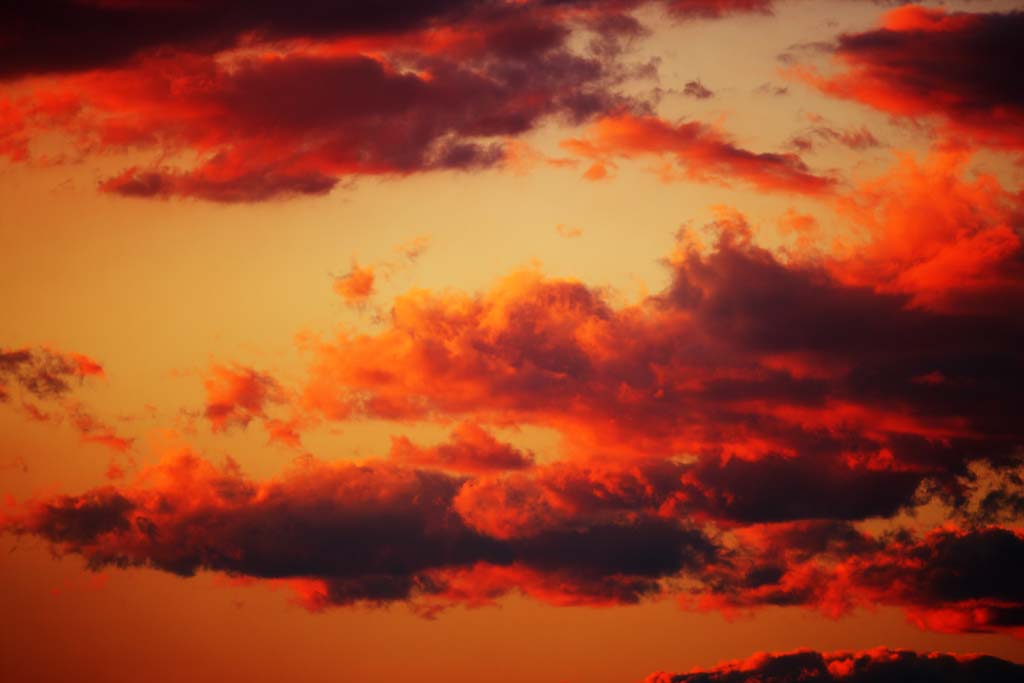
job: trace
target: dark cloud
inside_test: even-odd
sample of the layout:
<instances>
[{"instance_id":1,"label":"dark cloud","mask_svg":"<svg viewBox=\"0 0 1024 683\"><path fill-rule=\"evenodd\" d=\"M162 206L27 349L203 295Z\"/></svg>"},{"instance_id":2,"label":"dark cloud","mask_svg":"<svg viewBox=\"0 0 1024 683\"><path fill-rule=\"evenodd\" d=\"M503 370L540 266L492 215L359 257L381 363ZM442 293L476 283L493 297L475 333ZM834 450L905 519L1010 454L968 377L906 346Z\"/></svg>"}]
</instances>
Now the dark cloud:
<instances>
[{"instance_id":1,"label":"dark cloud","mask_svg":"<svg viewBox=\"0 0 1024 683\"><path fill-rule=\"evenodd\" d=\"M298 6L273 0L232 0L165 2L158 0L128 0L124 2L105 2L101 0L40 0L36 2L6 2L0 11L0 76L8 77L36 73L78 71L120 64L144 51L162 47L179 47L210 52L232 47L243 33L256 32L268 39L402 33L442 19L454 20L475 6L491 4L467 0L430 0L411 3L394 0L372 3L305 0Z\"/></svg>"},{"instance_id":2,"label":"dark cloud","mask_svg":"<svg viewBox=\"0 0 1024 683\"><path fill-rule=\"evenodd\" d=\"M912 681L916 683L973 683L980 680L989 683L1009 683L1024 677L1024 667L998 658L974 655L965 656L935 653L921 654L909 651L880 648L862 652L842 652L825 654L812 651L756 655L747 660L726 663L712 668L683 674L653 674L646 679L648 683L747 683L755 680L761 683L901 683Z\"/></svg>"},{"instance_id":3,"label":"dark cloud","mask_svg":"<svg viewBox=\"0 0 1024 683\"><path fill-rule=\"evenodd\" d=\"M87 376L103 376L103 369L99 364L84 355L73 353L63 353L44 348L5 351L0 348L0 380L19 387L33 397L43 399L61 397L71 391L73 382L79 382ZM0 392L0 401L4 398L7 392Z\"/></svg>"},{"instance_id":4,"label":"dark cloud","mask_svg":"<svg viewBox=\"0 0 1024 683\"><path fill-rule=\"evenodd\" d=\"M708 99L714 97L714 92L707 88L699 80L686 82L682 92L684 95L698 99Z\"/></svg>"},{"instance_id":5,"label":"dark cloud","mask_svg":"<svg viewBox=\"0 0 1024 683\"><path fill-rule=\"evenodd\" d=\"M1024 48L1018 37L1024 30L1024 13L1017 11L1002 13L949 12L917 6L909 6L890 11L878 29L840 36L834 53L848 70L833 77L810 76L811 81L830 94L855 100L897 115L913 117L937 116L948 125L950 142L962 142L965 137L979 143L1015 149L1024 149L1024 75L1014 66L1024 60Z\"/></svg>"},{"instance_id":6,"label":"dark cloud","mask_svg":"<svg viewBox=\"0 0 1024 683\"><path fill-rule=\"evenodd\" d=\"M25 3L11 0L0 7L0 78L31 74L78 71L119 65L148 51L163 49L183 49L210 53L229 48L245 40L326 39L344 37L397 36L435 26L451 25L470 19L527 14L550 14L574 10L597 17L622 17L622 13L645 3L641 0L627 0L605 4L591 0L535 1L520 5L492 0L388 0L370 3L348 1L312 0L290 3L279 0L183 0L172 2L160 0L41 0ZM678 18L717 17L740 12L765 12L771 8L771 0L666 0L662 3ZM498 36L498 50L507 45L520 50L526 43L534 43L533 37L512 32Z\"/></svg>"},{"instance_id":7,"label":"dark cloud","mask_svg":"<svg viewBox=\"0 0 1024 683\"><path fill-rule=\"evenodd\" d=\"M621 83L638 70L620 63L618 48L574 49L567 26L542 13L536 17L501 16L453 28L443 44L428 34L386 40L376 49L302 43L269 56L232 56L156 52L131 63L46 83L46 99L11 102L21 132L66 131L82 155L101 148L159 151L163 165L131 167L99 184L102 191L138 198L190 197L218 202L252 202L275 198L329 193L343 178L364 175L398 175L437 170L471 170L497 166L505 162L507 142L552 118L575 124L609 111L647 111L647 103L619 93ZM191 150L197 160L191 167L168 165L166 161ZM19 143L10 149L21 156Z\"/></svg>"},{"instance_id":8,"label":"dark cloud","mask_svg":"<svg viewBox=\"0 0 1024 683\"><path fill-rule=\"evenodd\" d=\"M313 465L278 481L255 484L231 469L218 470L187 454L157 470L162 486L123 490L103 489L29 506L23 515L6 520L7 531L39 535L61 550L82 555L94 569L106 566L146 566L188 577L201 569L265 579L304 579L324 581L332 604L401 600L446 592L444 571L471 570L478 565L515 568L543 576L554 576L572 591L599 600L634 602L644 595L660 590L659 580L702 565L715 554L715 546L702 533L670 520L648 517L543 530L515 538L497 538L468 527L451 504L463 481L444 474L377 464L339 466Z\"/></svg>"}]
</instances>

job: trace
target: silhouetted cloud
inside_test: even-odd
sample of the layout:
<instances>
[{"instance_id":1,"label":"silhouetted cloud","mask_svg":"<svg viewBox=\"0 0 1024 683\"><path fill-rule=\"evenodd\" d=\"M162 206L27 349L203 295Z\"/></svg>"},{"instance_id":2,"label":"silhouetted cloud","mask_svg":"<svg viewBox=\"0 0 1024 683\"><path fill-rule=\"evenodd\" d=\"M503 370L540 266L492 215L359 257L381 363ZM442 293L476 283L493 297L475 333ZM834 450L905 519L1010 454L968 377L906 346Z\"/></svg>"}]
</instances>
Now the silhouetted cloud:
<instances>
[{"instance_id":1,"label":"silhouetted cloud","mask_svg":"<svg viewBox=\"0 0 1024 683\"><path fill-rule=\"evenodd\" d=\"M1024 47L1018 37L1024 29L1024 13L1017 11L1002 13L949 12L915 5L894 9L887 14L877 30L841 35L834 53L846 70L828 78L804 71L808 80L830 95L856 100L895 115L919 118L935 116L946 125L948 141L956 144L975 143L1019 150L1024 149L1024 77L1015 66L1024 60Z\"/></svg>"},{"instance_id":2,"label":"silhouetted cloud","mask_svg":"<svg viewBox=\"0 0 1024 683\"><path fill-rule=\"evenodd\" d=\"M869 651L824 653L807 650L784 653L759 653L746 660L723 663L711 668L680 674L656 673L645 679L645 683L747 683L755 680L761 683L889 683L912 681L916 683L972 683L978 681L989 683L1009 683L1024 677L1024 667L999 658L976 655L956 655L937 653L916 653L911 651L879 648Z\"/></svg>"}]
</instances>

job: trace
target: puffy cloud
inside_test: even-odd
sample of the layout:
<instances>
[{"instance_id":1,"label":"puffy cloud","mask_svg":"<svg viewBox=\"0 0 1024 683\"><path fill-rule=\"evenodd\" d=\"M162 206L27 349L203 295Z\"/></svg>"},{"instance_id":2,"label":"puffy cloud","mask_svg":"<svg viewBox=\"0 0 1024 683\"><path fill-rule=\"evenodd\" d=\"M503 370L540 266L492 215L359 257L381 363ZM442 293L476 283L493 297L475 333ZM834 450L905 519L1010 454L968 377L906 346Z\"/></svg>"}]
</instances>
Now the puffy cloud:
<instances>
[{"instance_id":1,"label":"puffy cloud","mask_svg":"<svg viewBox=\"0 0 1024 683\"><path fill-rule=\"evenodd\" d=\"M517 588L516 574L562 587L578 601L633 602L645 595L661 591L660 580L698 568L714 555L715 547L702 533L673 520L650 517L543 530L513 539L493 537L466 526L451 501L465 480L444 474L379 463L356 465L311 463L280 478L260 483L247 480L232 463L219 470L187 451L142 474L135 487L96 489L85 494L29 503L21 512L3 520L8 531L38 535L62 551L81 554L94 569L106 566L147 566L187 577L203 569L262 579L292 579L316 582L307 602L312 608L363 601L376 603L419 598L460 600L457 587L446 597L448 573L454 580L468 572L502 571L505 591Z\"/></svg>"},{"instance_id":2,"label":"puffy cloud","mask_svg":"<svg viewBox=\"0 0 1024 683\"><path fill-rule=\"evenodd\" d=\"M995 177L978 172L972 180L965 179L969 157L961 153L935 154L922 161L903 155L889 172L862 184L854 193L839 200L839 210L851 219L864 238L841 245L830 268L844 282L871 284L876 288L911 295L914 307L979 314L1008 314L1024 303L1024 270L1021 196L1005 189Z\"/></svg>"},{"instance_id":3,"label":"puffy cloud","mask_svg":"<svg viewBox=\"0 0 1024 683\"><path fill-rule=\"evenodd\" d=\"M265 408L268 404L281 402L284 395L279 384L273 377L250 368L237 366L233 367L214 365L204 381L206 396L205 417L209 420L214 431L223 431L233 426L245 427L255 418L266 418Z\"/></svg>"},{"instance_id":4,"label":"puffy cloud","mask_svg":"<svg viewBox=\"0 0 1024 683\"><path fill-rule=\"evenodd\" d=\"M419 291L396 299L388 325L375 332L307 343L312 363L302 402L311 410L330 419L371 416L389 419L471 419L484 423L527 423L558 429L578 453L689 456L703 461L703 476L728 482L774 476L800 490L821 479L821 498L761 500L754 490L726 505L738 519L777 519L826 515L833 499L841 519L890 514L912 499L917 483L939 481L948 493L974 460L1015 468L1024 436L1012 407L1020 401L1021 282L1019 241L995 260L974 259L956 280L907 280L907 273L936 255L973 251L979 233L1013 234L1016 206L990 178L968 183L958 180L954 170L938 165L867 188L842 210L867 227L865 247L812 260L785 259L756 245L741 215L724 212L710 250L683 245L672 260L672 280L665 290L629 306L613 308L602 291L571 280L548 279L533 271L517 272L480 296ZM862 492L885 491L868 505ZM918 221L915 208L928 202L927 213Z\"/></svg>"}]
</instances>

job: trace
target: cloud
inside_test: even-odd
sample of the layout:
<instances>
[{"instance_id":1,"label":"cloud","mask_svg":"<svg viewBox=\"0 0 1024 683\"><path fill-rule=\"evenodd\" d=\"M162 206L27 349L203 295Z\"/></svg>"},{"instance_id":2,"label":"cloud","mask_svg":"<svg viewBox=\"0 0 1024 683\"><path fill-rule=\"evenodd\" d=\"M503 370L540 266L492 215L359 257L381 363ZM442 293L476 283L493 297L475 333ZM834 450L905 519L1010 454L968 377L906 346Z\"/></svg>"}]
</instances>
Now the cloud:
<instances>
[{"instance_id":1,"label":"cloud","mask_svg":"<svg viewBox=\"0 0 1024 683\"><path fill-rule=\"evenodd\" d=\"M426 422L452 429L446 442L425 446L398 435L380 461L323 463L308 455L275 479L252 480L231 463L219 468L187 451L117 487L37 499L9 508L3 529L44 538L60 552L79 554L93 567L148 567L185 576L201 571L287 583L312 610L355 603L408 602L424 616L452 604L486 605L514 591L554 605L612 605L674 595L683 607L741 614L768 606L797 606L835 617L878 605L899 608L922 629L1024 633L1024 596L1010 570L1022 563L1024 536L1018 527L1024 439L1018 408L1024 400L1021 198L992 177L968 173L966 157L942 152L920 160L902 155L879 177L821 199L835 223L789 211L780 219L797 237L797 248L770 250L758 243L756 226L733 207L717 206L704 232L683 231L665 263L666 286L626 304L604 288L527 269L511 273L483 292L413 290L394 299L390 315L363 333L345 330L330 339L303 337L306 378L294 389L256 368L214 365L204 382L207 416L216 432L261 421L272 439L297 448L301 431L316 420ZM40 396L59 396L79 373L97 374L99 365L11 351L0 357L12 392L38 384ZM559 438L556 453L535 454L495 438L496 430L520 427L550 430ZM945 514L946 525L929 529L921 507ZM31 379L54 363L63 385ZM834 248L818 249L818 238L827 228L836 235ZM101 438L104 431L95 425L81 432Z\"/></svg>"},{"instance_id":2,"label":"cloud","mask_svg":"<svg viewBox=\"0 0 1024 683\"><path fill-rule=\"evenodd\" d=\"M207 52L228 49L248 38L276 42L298 39L354 38L371 41L404 38L417 31L459 23L467 17L507 16L516 11L544 15L562 9L602 15L601 4L590 0L562 2L552 8L543 2L526 2L524 7L460 0L428 0L411 7L397 0L375 3L372 7L319 0L307 0L301 13L275 0L230 0L214 3L186 0L167 2L157 0L41 0L29 4L19 3L3 8L0 24L9 28L0 34L0 78L43 73L82 71L119 65L162 47ZM770 0L667 0L663 3L677 18L716 17L743 12L765 12L771 8ZM613 18L618 9L627 10L645 3L636 0L617 3L609 10Z\"/></svg>"},{"instance_id":3,"label":"cloud","mask_svg":"<svg viewBox=\"0 0 1024 683\"><path fill-rule=\"evenodd\" d=\"M754 680L764 683L788 683L799 680L808 683L893 683L912 680L921 683L965 683L982 680L993 683L1008 683L1024 675L1024 667L1005 660L987 656L934 653L916 653L911 651L877 648L869 651L821 653L809 650L801 650L785 653L759 653L748 659L723 663L711 668L680 674L656 673L646 678L644 683L744 683Z\"/></svg>"},{"instance_id":4,"label":"cloud","mask_svg":"<svg viewBox=\"0 0 1024 683\"><path fill-rule=\"evenodd\" d=\"M705 579L710 590L697 601L702 609L747 610L766 605L785 606L802 605L837 618L857 607L884 605L903 607L909 620L922 629L947 632L991 632L1005 630L1020 635L1024 626L1024 596L1011 569L1024 551L1024 539L1019 531L998 527L940 528L919 536L905 529L874 537L840 523L823 521L749 527L739 532L740 542L725 562L709 567Z\"/></svg>"},{"instance_id":5,"label":"cloud","mask_svg":"<svg viewBox=\"0 0 1024 683\"><path fill-rule=\"evenodd\" d=\"M550 120L574 125L610 111L648 111L650 103L623 93L625 81L654 76L654 64L629 64L624 51L645 29L627 12L645 3L474 3L461 0L436 0L398 11L393 7L358 8L317 1L301 13L285 11L278 2L165 3L161 2L112 3L45 0L30 7L12 6L0 12L0 25L17 28L0 33L0 74L21 84L0 97L0 151L14 161L32 161L32 140L56 132L67 138L67 158L85 158L99 151L150 152L156 163L132 165L99 182L100 191L138 199L185 197L218 202L248 202L327 194L347 177L495 168L510 160L512 141ZM705 1L670 4L680 18L765 9L766 3Z\"/></svg>"},{"instance_id":6,"label":"cloud","mask_svg":"<svg viewBox=\"0 0 1024 683\"><path fill-rule=\"evenodd\" d=\"M814 150L816 144L821 142L839 145L855 151L860 151L880 147L881 143L865 125L854 129L843 129L832 126L821 115L809 114L806 116L812 125L794 136L789 142L789 146L799 152L805 153Z\"/></svg>"},{"instance_id":7,"label":"cloud","mask_svg":"<svg viewBox=\"0 0 1024 683\"><path fill-rule=\"evenodd\" d=\"M500 442L477 424L465 421L455 427L448 442L429 448L419 447L405 437L393 437L389 456L392 461L410 466L458 472L479 473L493 471L526 469L533 466L533 456L505 443Z\"/></svg>"},{"instance_id":8,"label":"cloud","mask_svg":"<svg viewBox=\"0 0 1024 683\"><path fill-rule=\"evenodd\" d=\"M387 326L372 333L308 341L309 379L302 392L305 408L328 419L344 420L362 416L409 420L470 419L482 424L527 423L559 430L574 451L647 457L652 453L684 454L708 461L705 477L777 476L797 483L821 478L830 495L790 501L806 516L827 514L830 496L843 516L889 515L911 499L917 482L936 480L950 486L976 460L1014 468L1024 435L1010 406L1019 403L1022 281L1020 241L1009 236L998 250L978 250L979 235L1011 236L1017 205L993 180L961 181L955 166L900 166L893 175L859 190L838 205L863 231L864 244L810 260L786 259L756 245L743 215L724 211L713 229L710 249L681 244L670 265L671 282L664 290L626 307L614 308L603 291L576 281L546 278L534 271L516 272L481 294L418 291L396 298ZM956 278L907 277L917 269L932 272L929 259L952 260L952 254L963 254ZM729 513L747 519L784 512L786 500L750 505L762 511L741 514L736 498ZM885 489L873 509L840 492ZM936 372L944 378L938 383L919 380Z\"/></svg>"},{"instance_id":9,"label":"cloud","mask_svg":"<svg viewBox=\"0 0 1024 683\"><path fill-rule=\"evenodd\" d=\"M312 0L298 13L275 0L202 2L43 0L29 4L19 3L0 9L0 80L12 84L0 94L0 153L15 162L82 160L102 152L148 154L152 162L137 162L99 181L101 192L142 199L186 198L231 203L323 196L351 178L442 171L471 171L516 164L519 137L549 122L575 125L612 112L648 113L653 103L634 94L636 81L656 76L656 62L631 63L628 48L648 31L630 12L648 4L660 5L679 21L770 10L768 0L680 0L478 2L466 0L428 0L411 9L394 0L369 7ZM36 140L56 134L66 143L61 157L52 159L33 153Z\"/></svg>"},{"instance_id":10,"label":"cloud","mask_svg":"<svg viewBox=\"0 0 1024 683\"><path fill-rule=\"evenodd\" d=\"M210 422L214 432L224 431L233 426L246 427L254 418L266 418L265 408L271 403L280 403L283 399L282 389L273 377L250 368L235 366L231 367L214 365L204 380L206 399L204 415Z\"/></svg>"},{"instance_id":11,"label":"cloud","mask_svg":"<svg viewBox=\"0 0 1024 683\"><path fill-rule=\"evenodd\" d=\"M65 353L43 347L34 349L26 348L7 351L0 349L0 382L16 386L37 399L49 399L64 396L72 390L72 382L79 382L89 377L104 377L104 371L101 365L87 356L76 353Z\"/></svg>"},{"instance_id":12,"label":"cloud","mask_svg":"<svg viewBox=\"0 0 1024 683\"><path fill-rule=\"evenodd\" d=\"M82 442L97 444L121 453L128 452L135 440L120 434L110 425L98 417L79 400L72 398L73 391L87 379L106 377L103 366L88 356L73 352L61 352L45 347L5 351L0 348L0 404L9 401L11 388L16 387L22 394L20 408L28 418L36 422L57 424L67 419L70 425L79 435ZM28 396L47 405L45 410L28 399Z\"/></svg>"},{"instance_id":13,"label":"cloud","mask_svg":"<svg viewBox=\"0 0 1024 683\"><path fill-rule=\"evenodd\" d=\"M594 162L585 175L591 179L604 179L616 165L616 159L650 158L662 164L656 169L663 179L718 183L728 186L740 181L762 191L820 195L828 194L834 187L834 179L813 174L796 154L756 153L738 146L721 132L705 124L695 121L672 124L654 116L621 115L605 117L596 122L585 137L568 139L562 142L564 149Z\"/></svg>"},{"instance_id":14,"label":"cloud","mask_svg":"<svg viewBox=\"0 0 1024 683\"><path fill-rule=\"evenodd\" d=\"M682 92L684 95L698 99L708 99L714 97L714 92L705 87L699 80L694 80L686 83Z\"/></svg>"},{"instance_id":15,"label":"cloud","mask_svg":"<svg viewBox=\"0 0 1024 683\"><path fill-rule=\"evenodd\" d=\"M362 305L374 292L375 275L372 266L360 266L354 262L350 271L345 275L336 277L333 284L333 291L340 296L347 305L352 306Z\"/></svg>"},{"instance_id":16,"label":"cloud","mask_svg":"<svg viewBox=\"0 0 1024 683\"><path fill-rule=\"evenodd\" d=\"M64 408L72 426L78 433L82 442L98 444L119 453L124 453L130 450L135 440L121 435L112 426L101 420L91 413L80 402L69 402Z\"/></svg>"},{"instance_id":17,"label":"cloud","mask_svg":"<svg viewBox=\"0 0 1024 683\"><path fill-rule=\"evenodd\" d=\"M555 226L556 232L561 236L565 238L570 239L581 237L583 235L583 231L581 228L559 223Z\"/></svg>"},{"instance_id":18,"label":"cloud","mask_svg":"<svg viewBox=\"0 0 1024 683\"><path fill-rule=\"evenodd\" d=\"M960 145L966 141L1018 151L1024 148L1024 77L1012 66L1024 60L1024 48L1016 38L1024 28L1024 12L986 13L956 12L911 5L889 11L878 29L842 35L834 49L836 57L845 70L833 76L821 76L812 71L797 71L829 95L855 100L891 114L918 119L937 117L945 128L945 142Z\"/></svg>"},{"instance_id":19,"label":"cloud","mask_svg":"<svg viewBox=\"0 0 1024 683\"><path fill-rule=\"evenodd\" d=\"M447 572L487 572L490 567L556 582L579 599L633 603L643 595L660 592L660 579L696 568L715 552L713 544L699 532L672 520L636 517L618 523L543 530L526 538L502 539L482 534L466 526L450 503L464 480L438 472L402 468L382 462L357 465L311 463L278 479L259 483L248 480L231 463L219 470L186 451L143 474L136 488L100 488L83 494L30 503L23 513L4 519L6 530L37 535L53 543L58 550L82 555L93 569L109 566L146 566L188 577L202 569L261 579L292 579L318 582L311 608L363 601L376 603L445 596Z\"/></svg>"}]
</instances>

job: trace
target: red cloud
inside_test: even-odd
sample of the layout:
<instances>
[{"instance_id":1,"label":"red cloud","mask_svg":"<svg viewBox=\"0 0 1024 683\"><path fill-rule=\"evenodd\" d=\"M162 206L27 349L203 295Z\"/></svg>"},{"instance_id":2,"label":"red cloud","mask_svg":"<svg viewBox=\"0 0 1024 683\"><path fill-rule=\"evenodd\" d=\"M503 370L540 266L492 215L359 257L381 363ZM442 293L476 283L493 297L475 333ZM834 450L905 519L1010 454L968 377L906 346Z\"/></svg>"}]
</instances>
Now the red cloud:
<instances>
[{"instance_id":1,"label":"red cloud","mask_svg":"<svg viewBox=\"0 0 1024 683\"><path fill-rule=\"evenodd\" d=\"M235 48L233 35L222 36L221 42L183 45L163 51L132 50L133 59L113 59L94 71L33 79L26 93L0 100L0 146L11 158L25 159L28 139L43 132L65 132L82 155L97 150L152 150L163 160L199 159L193 163L130 168L100 183L101 190L133 197L190 197L223 202L252 202L276 197L325 194L344 177L490 167L504 162L506 142L554 117L576 123L613 108L641 108L644 104L617 92L629 69L617 62L623 33L638 30L634 21L594 21L602 12L531 8L471 12L446 27L416 23L456 8L442 3L420 16L402 11L392 30L360 35L341 27L336 33L327 26L290 27L283 13L262 28L272 34L277 27L289 39L265 44L262 51ZM601 40L601 46L579 52L568 43L573 29L587 30ZM216 27L202 24L218 12L179 8L176 18L196 22L198 34ZM149 7L136 13L112 13L115 19L131 22L158 11ZM324 6L324 15L361 14ZM258 45L263 33L249 36Z\"/></svg>"},{"instance_id":2,"label":"red cloud","mask_svg":"<svg viewBox=\"0 0 1024 683\"><path fill-rule=\"evenodd\" d=\"M605 117L595 123L587 137L562 141L563 147L594 162L586 174L589 179L605 178L617 158L639 158L648 157L658 160L671 159L676 165L667 162L657 170L666 181L681 178L693 181L729 184L735 181L744 182L764 191L777 191L816 195L830 193L835 180L813 174L797 155L790 154L756 153L737 146L718 130L699 122L685 122L675 125L653 116L618 115Z\"/></svg>"},{"instance_id":3,"label":"red cloud","mask_svg":"<svg viewBox=\"0 0 1024 683\"><path fill-rule=\"evenodd\" d=\"M840 36L836 55L847 70L834 76L821 76L812 72L803 73L808 80L828 94L858 101L896 115L917 118L936 116L947 126L947 142L962 144L965 138L981 144L1018 150L1024 149L1024 78L1016 65L1024 61L1024 49L1018 37L1024 29L1024 14L1018 11L1007 13L949 13L941 9L908 6L896 9L887 14L880 29Z\"/></svg>"},{"instance_id":4,"label":"red cloud","mask_svg":"<svg viewBox=\"0 0 1024 683\"><path fill-rule=\"evenodd\" d=\"M395 462L415 467L434 468L455 472L480 473L493 471L525 469L533 465L532 454L524 453L508 444L500 442L475 423L465 422L454 427L449 442L430 448L423 448L415 445L407 437L392 437L390 457Z\"/></svg>"},{"instance_id":5,"label":"red cloud","mask_svg":"<svg viewBox=\"0 0 1024 683\"><path fill-rule=\"evenodd\" d=\"M71 381L76 379L80 381L88 377L104 377L104 371L101 365L87 356L77 353L64 353L44 347L34 349L22 349L7 351L0 349L0 379L17 386L32 396L42 399L60 397L71 391Z\"/></svg>"},{"instance_id":6,"label":"red cloud","mask_svg":"<svg viewBox=\"0 0 1024 683\"><path fill-rule=\"evenodd\" d=\"M0 35L0 78L20 80L0 102L0 153L16 161L31 161L31 141L44 134L63 133L71 140L69 157L104 151L149 151L160 163L129 167L100 182L101 191L137 198L187 197L220 202L253 202L276 198L327 194L344 178L367 175L402 175L437 170L467 170L515 163L514 139L553 119L576 124L613 111L649 111L650 103L623 93L626 79L653 74L651 65L631 65L622 60L626 43L646 31L630 12L648 1L484 3L444 0L415 3L416 7L357 7L316 0L302 12L284 11L278 2L85 3L68 0L45 0L0 10ZM768 11L768 0L682 0L661 3L678 17L715 17L736 12Z\"/></svg>"},{"instance_id":7,"label":"red cloud","mask_svg":"<svg viewBox=\"0 0 1024 683\"><path fill-rule=\"evenodd\" d=\"M979 173L973 181L963 180L968 159L962 154L937 154L922 163L904 155L890 172L861 186L856 193L839 201L839 209L854 221L867 239L847 244L833 261L832 272L845 281L872 285L880 289L909 294L915 306L968 313L982 313L1018 309L1024 299L1024 264L1022 260L1021 197L1004 189L994 177Z\"/></svg>"},{"instance_id":8,"label":"red cloud","mask_svg":"<svg viewBox=\"0 0 1024 683\"><path fill-rule=\"evenodd\" d=\"M223 431L232 426L246 427L253 418L266 418L265 407L269 404L283 401L282 391L276 380L271 376L249 368L239 367L214 366L205 380L206 399L205 416L209 420L214 431Z\"/></svg>"},{"instance_id":9,"label":"red cloud","mask_svg":"<svg viewBox=\"0 0 1024 683\"><path fill-rule=\"evenodd\" d=\"M519 575L532 585L547 584L551 596L570 594L596 602L634 602L644 595L661 591L660 579L697 569L716 551L706 536L674 520L635 516L615 523L597 522L568 529L546 529L527 537L501 540L468 528L450 505L463 480L439 473L373 463L358 465L311 463L278 480L256 483L245 478L232 465L220 470L186 452L143 474L135 488L99 488L84 494L31 503L20 513L3 520L5 530L42 536L64 551L82 554L92 566L148 566L188 577L201 569L254 578L315 580L318 584L306 599L314 607L362 602L381 603L399 600L474 601L480 598L461 595L464 572L501 573L501 592L520 587Z\"/></svg>"},{"instance_id":10,"label":"red cloud","mask_svg":"<svg viewBox=\"0 0 1024 683\"><path fill-rule=\"evenodd\" d=\"M346 275L335 278L333 285L334 291L349 305L360 305L373 294L375 278L374 269L370 266L360 267L357 263L353 263L352 269Z\"/></svg>"},{"instance_id":11,"label":"red cloud","mask_svg":"<svg viewBox=\"0 0 1024 683\"><path fill-rule=\"evenodd\" d=\"M1024 531L994 527L980 527L969 530L941 528L918 538L905 530L888 537L873 537L836 522L803 522L743 529L739 534L739 546L727 563L709 569L708 581L713 588L697 600L704 609L745 610L767 605L803 605L837 617L861 606L887 605L903 607L911 621L923 629L951 632L979 632L1005 630L1024 634L1024 592L1011 568L1024 557Z\"/></svg>"},{"instance_id":12,"label":"red cloud","mask_svg":"<svg viewBox=\"0 0 1024 683\"><path fill-rule=\"evenodd\" d=\"M664 291L629 307L614 308L600 291L578 282L546 279L531 271L512 275L481 296L417 292L396 299L388 326L377 332L309 344L312 360L303 403L332 420L364 415L390 419L462 418L494 423L523 422L559 429L579 452L683 453L711 460L781 458L829 457L852 466L877 467L948 479L975 458L1007 462L1023 435L1009 406L1016 403L1022 272L1018 245L996 253L1000 260L977 260L954 281L906 280L913 268L894 266L903 255L920 265L937 254L973 253L979 233L1003 234L1017 211L1009 196L987 178L976 185L963 183L949 167L937 166L917 196L896 182L891 194L863 192L865 211L856 219L876 227L865 250L815 261L785 261L754 244L742 217L726 216L713 250L682 249L674 259L671 284ZM928 203L950 227L928 220L919 236L909 222L919 201ZM813 477L813 469L800 459L791 470L792 477ZM939 371L948 382L922 385L919 377ZM895 488L907 496L913 482L904 481ZM912 237L916 246L903 252L902 241Z\"/></svg>"},{"instance_id":13,"label":"red cloud","mask_svg":"<svg viewBox=\"0 0 1024 683\"><path fill-rule=\"evenodd\" d=\"M645 683L766 683L790 683L795 680L810 683L838 683L842 681L861 683L900 683L911 680L923 683L966 683L983 680L990 683L1010 683L1024 675L1024 666L989 656L922 653L884 648L877 648L869 651L822 653L806 650L783 653L758 653L745 660L726 662L713 667L680 674L656 673L646 677Z\"/></svg>"},{"instance_id":14,"label":"red cloud","mask_svg":"<svg viewBox=\"0 0 1024 683\"><path fill-rule=\"evenodd\" d=\"M113 427L107 424L89 412L80 403L76 402L66 406L67 413L73 427L79 434L82 441L86 443L93 443L104 446L120 453L130 450L134 442L134 438L124 437L117 433Z\"/></svg>"}]
</instances>

